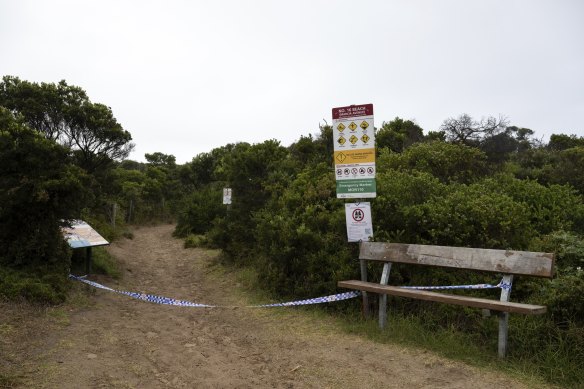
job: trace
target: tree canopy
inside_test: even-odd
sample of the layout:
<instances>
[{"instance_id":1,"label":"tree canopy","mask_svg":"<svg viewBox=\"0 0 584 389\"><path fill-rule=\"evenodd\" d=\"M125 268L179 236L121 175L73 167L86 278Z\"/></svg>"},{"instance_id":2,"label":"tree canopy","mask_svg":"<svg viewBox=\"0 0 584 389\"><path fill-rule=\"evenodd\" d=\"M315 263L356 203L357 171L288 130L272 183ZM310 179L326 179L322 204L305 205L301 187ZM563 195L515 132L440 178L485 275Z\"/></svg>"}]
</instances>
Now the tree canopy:
<instances>
[{"instance_id":1,"label":"tree canopy","mask_svg":"<svg viewBox=\"0 0 584 389\"><path fill-rule=\"evenodd\" d=\"M110 108L102 104L91 102L84 90L78 87L69 85L63 80L57 84L51 83L38 83L23 81L16 77L4 76L0 85L0 105L8 109L14 114L20 115L28 126L42 133L47 139L56 141L71 150L78 165L89 172L94 172L103 167L112 161L126 158L134 147L130 133L124 130L114 117Z\"/></svg>"}]
</instances>

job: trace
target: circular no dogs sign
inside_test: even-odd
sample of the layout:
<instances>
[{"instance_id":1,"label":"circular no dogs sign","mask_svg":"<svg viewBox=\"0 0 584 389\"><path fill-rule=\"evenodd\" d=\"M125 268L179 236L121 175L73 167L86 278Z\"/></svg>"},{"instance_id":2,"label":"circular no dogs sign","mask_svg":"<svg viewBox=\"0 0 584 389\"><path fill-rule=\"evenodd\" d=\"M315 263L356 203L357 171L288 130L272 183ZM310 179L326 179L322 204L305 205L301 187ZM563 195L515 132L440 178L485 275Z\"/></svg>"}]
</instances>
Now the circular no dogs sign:
<instances>
[{"instance_id":1,"label":"circular no dogs sign","mask_svg":"<svg viewBox=\"0 0 584 389\"><path fill-rule=\"evenodd\" d=\"M353 210L352 215L353 220L357 222L361 222L365 219L365 215L364 211L360 208L357 208Z\"/></svg>"}]
</instances>

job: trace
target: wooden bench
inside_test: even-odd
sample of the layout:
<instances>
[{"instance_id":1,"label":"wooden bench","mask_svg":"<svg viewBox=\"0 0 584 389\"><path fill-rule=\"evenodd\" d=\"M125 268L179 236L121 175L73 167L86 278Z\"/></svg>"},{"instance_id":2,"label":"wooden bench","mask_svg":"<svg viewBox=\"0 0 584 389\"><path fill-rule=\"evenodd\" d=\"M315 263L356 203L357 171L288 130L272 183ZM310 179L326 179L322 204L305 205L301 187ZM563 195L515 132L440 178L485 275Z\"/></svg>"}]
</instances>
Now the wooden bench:
<instances>
[{"instance_id":1,"label":"wooden bench","mask_svg":"<svg viewBox=\"0 0 584 389\"><path fill-rule=\"evenodd\" d=\"M361 242L360 249L361 280L339 281L339 287L363 291L364 314L368 315L368 292L380 293L379 304L379 327L384 328L387 318L387 295L411 298L479 308L497 312L499 317L499 332L498 353L500 357L505 357L507 346L508 322L509 313L516 313L533 315L546 313L546 306L510 302L509 299L514 275L542 277L551 278L553 274L554 254L547 253L468 248L375 242ZM387 285L392 263L399 263L442 267L499 273L503 274L501 294L498 300L399 287ZM367 282L367 261L383 262L383 268L380 283Z\"/></svg>"}]
</instances>

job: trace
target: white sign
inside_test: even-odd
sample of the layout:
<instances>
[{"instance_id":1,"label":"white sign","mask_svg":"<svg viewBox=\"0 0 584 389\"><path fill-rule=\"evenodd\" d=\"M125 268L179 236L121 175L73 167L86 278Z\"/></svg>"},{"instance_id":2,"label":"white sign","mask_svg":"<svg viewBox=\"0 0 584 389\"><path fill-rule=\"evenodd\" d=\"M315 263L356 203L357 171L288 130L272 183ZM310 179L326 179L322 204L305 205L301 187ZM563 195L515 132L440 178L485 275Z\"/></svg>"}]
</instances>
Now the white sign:
<instances>
[{"instance_id":1,"label":"white sign","mask_svg":"<svg viewBox=\"0 0 584 389\"><path fill-rule=\"evenodd\" d=\"M373 228L371 214L370 202L362 202L360 203L349 203L345 204L346 218L347 234L349 242L353 242L368 241L373 235Z\"/></svg>"},{"instance_id":2,"label":"white sign","mask_svg":"<svg viewBox=\"0 0 584 389\"><path fill-rule=\"evenodd\" d=\"M223 191L223 204L227 205L231 205L232 201L232 189L230 188L224 188Z\"/></svg>"}]
</instances>

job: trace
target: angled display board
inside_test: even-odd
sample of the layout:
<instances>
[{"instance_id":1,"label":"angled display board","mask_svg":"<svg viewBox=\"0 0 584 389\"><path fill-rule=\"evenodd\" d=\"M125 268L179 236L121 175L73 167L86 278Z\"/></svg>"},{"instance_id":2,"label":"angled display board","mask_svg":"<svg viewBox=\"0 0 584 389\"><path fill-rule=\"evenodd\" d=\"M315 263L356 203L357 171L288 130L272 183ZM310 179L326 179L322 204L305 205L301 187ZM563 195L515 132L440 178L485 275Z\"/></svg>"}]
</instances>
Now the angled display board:
<instances>
[{"instance_id":1,"label":"angled display board","mask_svg":"<svg viewBox=\"0 0 584 389\"><path fill-rule=\"evenodd\" d=\"M109 245L109 242L105 239L87 223L81 220L73 220L70 228L67 227L63 228L63 233L64 237L71 248L80 248L100 246Z\"/></svg>"}]
</instances>

